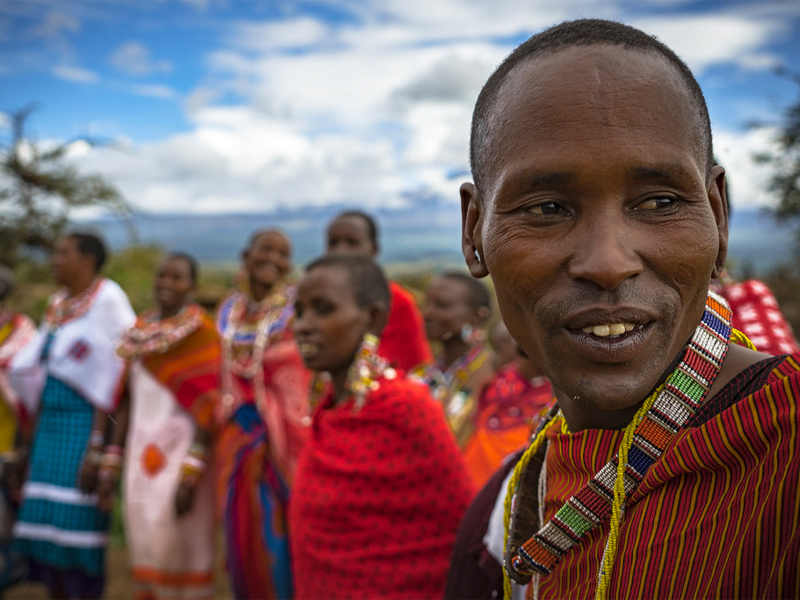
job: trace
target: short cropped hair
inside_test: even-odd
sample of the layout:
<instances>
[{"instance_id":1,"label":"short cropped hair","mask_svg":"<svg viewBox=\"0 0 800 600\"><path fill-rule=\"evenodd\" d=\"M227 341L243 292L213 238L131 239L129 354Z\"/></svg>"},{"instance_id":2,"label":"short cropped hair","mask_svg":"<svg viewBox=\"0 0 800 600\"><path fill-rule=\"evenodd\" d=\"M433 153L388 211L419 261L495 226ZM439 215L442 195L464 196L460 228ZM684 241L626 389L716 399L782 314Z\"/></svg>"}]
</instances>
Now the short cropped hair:
<instances>
[{"instance_id":1,"label":"short cropped hair","mask_svg":"<svg viewBox=\"0 0 800 600\"><path fill-rule=\"evenodd\" d=\"M711 125L706 102L701 89L690 69L672 50L656 38L630 26L618 22L596 19L581 19L561 23L534 35L515 49L497 68L487 81L479 95L473 112L470 145L470 165L476 186L480 189L485 176L482 155L491 133L488 129L489 118L503 83L516 66L531 58L541 57L569 47L597 45L614 45L660 56L677 69L694 105L695 115L700 122L702 142L707 171L712 167L713 160Z\"/></svg>"},{"instance_id":2,"label":"short cropped hair","mask_svg":"<svg viewBox=\"0 0 800 600\"><path fill-rule=\"evenodd\" d=\"M379 247L378 239L379 235L379 231L377 223L373 217L363 211L357 210L349 210L338 215L330 222L332 223L340 219L350 217L360 218L365 221L369 237L376 249L380 248Z\"/></svg>"},{"instance_id":3,"label":"short cropped hair","mask_svg":"<svg viewBox=\"0 0 800 600\"><path fill-rule=\"evenodd\" d=\"M381 268L369 257L350 255L324 255L311 262L306 268L307 273L317 268L326 267L340 267L348 273L357 304L360 308L364 308L376 302L384 305L388 312L391 306L391 295L387 280Z\"/></svg>"},{"instance_id":4,"label":"short cropped hair","mask_svg":"<svg viewBox=\"0 0 800 600\"><path fill-rule=\"evenodd\" d=\"M448 279L460 282L467 288L467 301L472 308L478 309L483 308L490 309L490 295L486 287L481 283L468 274L458 271L447 271L440 275L440 279Z\"/></svg>"},{"instance_id":5,"label":"short cropped hair","mask_svg":"<svg viewBox=\"0 0 800 600\"><path fill-rule=\"evenodd\" d=\"M179 251L172 251L163 260L182 260L188 264L190 271L190 277L192 284L196 284L198 276L199 270L198 264L195 258L191 255L185 252Z\"/></svg>"},{"instance_id":6,"label":"short cropped hair","mask_svg":"<svg viewBox=\"0 0 800 600\"><path fill-rule=\"evenodd\" d=\"M107 257L107 252L106 247L102 240L96 235L90 233L78 232L73 232L66 235L68 237L76 240L76 245L79 252L84 255L90 255L94 257L95 261L95 266L94 270L95 274L99 272L106 261Z\"/></svg>"}]
</instances>

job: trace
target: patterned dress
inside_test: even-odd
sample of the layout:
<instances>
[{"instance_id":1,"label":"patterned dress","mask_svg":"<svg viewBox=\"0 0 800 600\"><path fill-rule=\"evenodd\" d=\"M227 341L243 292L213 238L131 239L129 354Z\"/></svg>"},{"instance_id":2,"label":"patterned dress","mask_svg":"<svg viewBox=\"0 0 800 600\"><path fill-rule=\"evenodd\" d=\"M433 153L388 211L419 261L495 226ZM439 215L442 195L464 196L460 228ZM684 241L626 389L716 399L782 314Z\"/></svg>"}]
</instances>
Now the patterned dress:
<instances>
[{"instance_id":1,"label":"patterned dress","mask_svg":"<svg viewBox=\"0 0 800 600\"><path fill-rule=\"evenodd\" d=\"M219 433L216 443L216 475L217 505L223 525L226 548L226 566L236 598L291 598L293 594L286 516L290 488L299 455L306 442L309 430L308 397L310 374L304 366L289 326L293 315L293 289L282 284L258 305L239 292L225 300L218 311L217 325L223 339L222 396Z\"/></svg>"},{"instance_id":2,"label":"patterned dress","mask_svg":"<svg viewBox=\"0 0 800 600\"><path fill-rule=\"evenodd\" d=\"M93 425L94 413L98 406L108 411L113 404L123 364L114 351L122 331L131 325L135 317L125 294L113 281L99 279L84 294L75 298L72 306L60 306L65 293L57 294L51 302L39 335L16 355L11 366L11 379L31 414L38 414L30 459L30 472L22 490L22 501L14 532L19 550L29 560L29 579L48 584L52 593L59 591L71 597L96 597L102 595L105 578L105 551L109 518L98 507L96 494L84 494L77 487L78 474Z\"/></svg>"}]
</instances>

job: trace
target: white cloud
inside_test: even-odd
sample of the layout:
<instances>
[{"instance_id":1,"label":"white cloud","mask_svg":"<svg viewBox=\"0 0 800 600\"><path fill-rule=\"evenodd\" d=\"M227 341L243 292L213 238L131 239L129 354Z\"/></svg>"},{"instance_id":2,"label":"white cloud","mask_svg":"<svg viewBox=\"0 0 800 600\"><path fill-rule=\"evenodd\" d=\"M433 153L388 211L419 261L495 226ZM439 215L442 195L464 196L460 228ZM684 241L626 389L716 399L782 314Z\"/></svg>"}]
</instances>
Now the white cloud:
<instances>
[{"instance_id":1,"label":"white cloud","mask_svg":"<svg viewBox=\"0 0 800 600\"><path fill-rule=\"evenodd\" d=\"M271 21L256 23L238 23L232 29L227 40L230 45L236 48L250 51L261 52L302 48L317 45L329 39L330 29L324 24L310 17L302 17L289 20Z\"/></svg>"},{"instance_id":2,"label":"white cloud","mask_svg":"<svg viewBox=\"0 0 800 600\"><path fill-rule=\"evenodd\" d=\"M441 0L432 2L389 0L344 5L357 13L357 22L323 22L298 12L279 21L234 23L219 45L206 56L206 73L182 103L190 130L159 141L138 146L129 154L94 148L82 163L107 175L135 203L146 210L206 212L266 210L280 206L322 205L339 202L375 207L402 203L407 196L417 194L458 204L458 183L449 174L467 169L470 118L475 98L489 74L512 48L512 42L560 20L586 15L623 19L623 3L568 0L489 2L482 0ZM785 24L776 16L729 13L665 14L656 19L640 19L633 24L658 35L700 73L715 65L737 65L745 69L768 69L776 58L766 50L769 40L785 33ZM719 159L728 167L736 206L756 206L770 201L763 190L764 171L749 155L768 143L763 133L715 131ZM150 85L131 90L156 97L175 98L174 89ZM131 52L129 43L127 57L138 56L139 74L155 63L144 47Z\"/></svg>"},{"instance_id":3,"label":"white cloud","mask_svg":"<svg viewBox=\"0 0 800 600\"><path fill-rule=\"evenodd\" d=\"M773 173L771 164L759 164L754 159L752 155L765 152L772 153L778 151L775 142L778 129L767 127L742 132L722 131L714 131L714 140L715 154L720 164L725 167L730 188L731 202L734 212L739 208L748 208L768 206L774 204L775 196L767 190L767 183Z\"/></svg>"},{"instance_id":4,"label":"white cloud","mask_svg":"<svg viewBox=\"0 0 800 600\"><path fill-rule=\"evenodd\" d=\"M52 72L55 77L61 79L78 83L84 83L91 84L96 83L99 79L98 74L90 70L78 67L65 65L59 65L54 68Z\"/></svg>"},{"instance_id":5,"label":"white cloud","mask_svg":"<svg viewBox=\"0 0 800 600\"><path fill-rule=\"evenodd\" d=\"M5 112L0 112L0 129L10 129L11 127L11 121L8 114L4 113Z\"/></svg>"},{"instance_id":6,"label":"white cloud","mask_svg":"<svg viewBox=\"0 0 800 600\"><path fill-rule=\"evenodd\" d=\"M41 23L33 30L33 34L38 37L48 38L60 36L66 33L77 33L81 28L81 24L74 16L66 14L57 10L51 10L45 16Z\"/></svg>"},{"instance_id":7,"label":"white cloud","mask_svg":"<svg viewBox=\"0 0 800 600\"><path fill-rule=\"evenodd\" d=\"M162 73L169 73L172 69L172 64L166 60L153 60L150 49L140 42L131 41L121 45L108 57L108 63L123 72L129 75L140 76Z\"/></svg>"}]
</instances>

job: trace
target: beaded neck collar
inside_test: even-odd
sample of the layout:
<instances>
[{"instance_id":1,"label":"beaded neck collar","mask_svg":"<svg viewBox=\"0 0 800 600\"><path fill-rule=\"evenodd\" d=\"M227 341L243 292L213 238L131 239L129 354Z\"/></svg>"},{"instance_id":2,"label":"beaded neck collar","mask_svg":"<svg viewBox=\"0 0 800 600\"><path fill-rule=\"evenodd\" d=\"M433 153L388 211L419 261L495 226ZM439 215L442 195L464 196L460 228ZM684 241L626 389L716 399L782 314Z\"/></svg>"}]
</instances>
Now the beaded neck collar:
<instances>
[{"instance_id":1,"label":"beaded neck collar","mask_svg":"<svg viewBox=\"0 0 800 600\"><path fill-rule=\"evenodd\" d=\"M682 360L654 397L652 405L638 422L631 424L633 440L627 453L623 478L624 498L629 498L644 477L650 466L658 460L674 434L681 430L703 402L719 371L728 349L731 335L731 312L725 300L713 292L709 292L704 314L685 350ZM580 545L590 532L611 518L620 458L618 453L578 492L559 509L554 517L518 548L508 547L505 569L517 583L527 583L534 573L544 576L550 574L564 555L572 549ZM530 445L540 444L548 424L543 423Z\"/></svg>"},{"instance_id":2,"label":"beaded neck collar","mask_svg":"<svg viewBox=\"0 0 800 600\"><path fill-rule=\"evenodd\" d=\"M89 311L100 289L104 278L97 277L88 288L79 294L70 297L67 289L63 288L57 291L51 298L45 311L44 320L50 329L55 329L81 317Z\"/></svg>"},{"instance_id":3,"label":"beaded neck collar","mask_svg":"<svg viewBox=\"0 0 800 600\"><path fill-rule=\"evenodd\" d=\"M171 317L163 319L158 319L158 311L154 309L140 315L133 327L124 333L117 350L117 354L123 358L136 358L153 353L164 353L170 348L190 335L202 326L204 311L198 304L192 304L185 307L177 314Z\"/></svg>"}]
</instances>

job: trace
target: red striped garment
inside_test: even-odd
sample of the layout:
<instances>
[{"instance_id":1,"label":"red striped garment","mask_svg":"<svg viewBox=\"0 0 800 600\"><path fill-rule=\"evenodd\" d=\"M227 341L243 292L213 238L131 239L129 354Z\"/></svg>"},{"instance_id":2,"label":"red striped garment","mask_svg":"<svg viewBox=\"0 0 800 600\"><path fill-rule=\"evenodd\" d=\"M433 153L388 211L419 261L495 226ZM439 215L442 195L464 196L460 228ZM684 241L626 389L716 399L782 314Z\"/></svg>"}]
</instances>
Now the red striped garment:
<instances>
[{"instance_id":1,"label":"red striped garment","mask_svg":"<svg viewBox=\"0 0 800 600\"><path fill-rule=\"evenodd\" d=\"M619 547L608 591L608 598L800 598L800 441L797 410L800 397L800 353L759 362L737 376L702 407L682 431L677 434L628 501L620 529ZM623 431L587 430L570 435L552 430L548 433L546 519L550 517L617 452ZM540 598L590 598L595 596L597 577L608 534L608 523L592 531L579 547L566 554L552 574L541 579Z\"/></svg>"}]
</instances>

